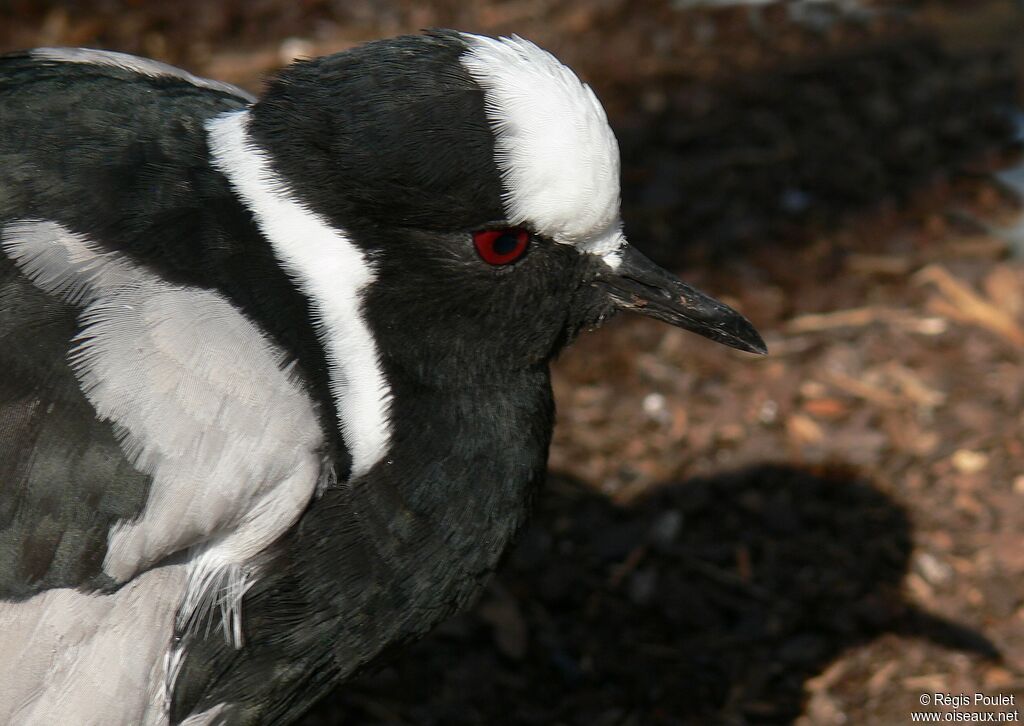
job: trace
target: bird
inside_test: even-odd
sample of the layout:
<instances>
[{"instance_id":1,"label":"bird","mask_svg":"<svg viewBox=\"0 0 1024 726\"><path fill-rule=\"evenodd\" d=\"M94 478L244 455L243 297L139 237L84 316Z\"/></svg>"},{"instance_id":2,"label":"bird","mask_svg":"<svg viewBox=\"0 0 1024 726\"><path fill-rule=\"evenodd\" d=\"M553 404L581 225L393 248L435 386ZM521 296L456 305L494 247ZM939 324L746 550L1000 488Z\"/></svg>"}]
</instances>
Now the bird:
<instances>
[{"instance_id":1,"label":"bird","mask_svg":"<svg viewBox=\"0 0 1024 726\"><path fill-rule=\"evenodd\" d=\"M260 96L163 63L116 52L77 48L39 48L0 56L0 653L0 722L15 724L280 724L292 722L324 694L474 601L522 524L543 480L555 413L548 365L566 344L621 311L635 311L744 351L764 354L765 343L743 315L663 270L626 241L620 210L620 159L615 137L594 91L551 54L523 38L435 30L370 42L332 55L296 61L268 79Z\"/></svg>"}]
</instances>

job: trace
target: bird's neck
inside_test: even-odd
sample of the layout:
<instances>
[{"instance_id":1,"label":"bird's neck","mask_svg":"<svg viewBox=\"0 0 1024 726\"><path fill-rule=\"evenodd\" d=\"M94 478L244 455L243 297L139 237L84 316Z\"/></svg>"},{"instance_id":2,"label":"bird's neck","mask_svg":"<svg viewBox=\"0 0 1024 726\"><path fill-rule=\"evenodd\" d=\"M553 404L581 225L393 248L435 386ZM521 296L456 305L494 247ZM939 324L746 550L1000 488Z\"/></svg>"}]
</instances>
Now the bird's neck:
<instances>
[{"instance_id":1,"label":"bird's neck","mask_svg":"<svg viewBox=\"0 0 1024 726\"><path fill-rule=\"evenodd\" d=\"M443 579L479 579L493 569L503 549L522 522L532 489L544 470L552 425L553 409L547 369L539 368L489 387L396 391L394 404L395 436L391 453L352 486L352 501L370 540L378 544L383 558L410 577L427 576L436 589Z\"/></svg>"},{"instance_id":2,"label":"bird's neck","mask_svg":"<svg viewBox=\"0 0 1024 726\"><path fill-rule=\"evenodd\" d=\"M381 646L401 642L420 634L475 599L526 516L531 495L543 475L552 426L553 406L547 367L543 366L503 380L501 385L485 388L426 389L396 384L392 408L394 434L390 452L363 476L326 493L312 505L300 528L316 539L310 551L304 551L309 579L342 617L332 635L339 664L366 663ZM366 618L351 618L352 613L366 613Z\"/></svg>"}]
</instances>

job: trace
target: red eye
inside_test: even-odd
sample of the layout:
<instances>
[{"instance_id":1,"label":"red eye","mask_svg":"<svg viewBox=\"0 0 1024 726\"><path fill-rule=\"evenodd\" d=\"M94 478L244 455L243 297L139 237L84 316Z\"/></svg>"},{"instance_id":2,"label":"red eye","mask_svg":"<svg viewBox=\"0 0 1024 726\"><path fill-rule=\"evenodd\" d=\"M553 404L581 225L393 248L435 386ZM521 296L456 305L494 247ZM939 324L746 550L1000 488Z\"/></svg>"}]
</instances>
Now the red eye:
<instances>
[{"instance_id":1,"label":"red eye","mask_svg":"<svg viewBox=\"0 0 1024 726\"><path fill-rule=\"evenodd\" d=\"M498 229L477 231L473 233L473 240L477 251L483 260L492 265L506 265L519 259L526 251L530 238L530 233L522 228L514 227Z\"/></svg>"}]
</instances>

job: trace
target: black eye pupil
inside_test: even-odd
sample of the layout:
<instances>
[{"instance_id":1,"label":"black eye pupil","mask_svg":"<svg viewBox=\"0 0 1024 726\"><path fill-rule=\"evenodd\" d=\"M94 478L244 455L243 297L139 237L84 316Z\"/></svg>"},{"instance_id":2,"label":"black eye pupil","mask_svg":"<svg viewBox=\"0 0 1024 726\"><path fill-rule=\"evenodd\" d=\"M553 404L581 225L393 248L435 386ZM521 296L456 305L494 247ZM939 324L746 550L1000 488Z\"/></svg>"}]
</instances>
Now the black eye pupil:
<instances>
[{"instance_id":1,"label":"black eye pupil","mask_svg":"<svg viewBox=\"0 0 1024 726\"><path fill-rule=\"evenodd\" d=\"M493 249L496 254L501 255L506 255L512 253L516 248L518 244L518 235L513 232L506 232L497 237L493 242Z\"/></svg>"},{"instance_id":2,"label":"black eye pupil","mask_svg":"<svg viewBox=\"0 0 1024 726\"><path fill-rule=\"evenodd\" d=\"M530 241L530 233L522 227L509 227L501 229L485 229L472 232L472 240L478 254L483 261L491 265L502 266L514 262L523 255Z\"/></svg>"}]
</instances>

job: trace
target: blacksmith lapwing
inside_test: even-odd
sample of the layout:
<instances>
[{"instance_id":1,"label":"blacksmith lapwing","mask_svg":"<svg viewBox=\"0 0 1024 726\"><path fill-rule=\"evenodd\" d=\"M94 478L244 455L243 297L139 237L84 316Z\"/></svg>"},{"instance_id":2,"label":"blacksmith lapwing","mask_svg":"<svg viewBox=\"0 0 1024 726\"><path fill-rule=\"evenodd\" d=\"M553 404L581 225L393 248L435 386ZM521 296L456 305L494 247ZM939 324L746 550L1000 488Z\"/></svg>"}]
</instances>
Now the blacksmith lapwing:
<instances>
[{"instance_id":1,"label":"blacksmith lapwing","mask_svg":"<svg viewBox=\"0 0 1024 726\"><path fill-rule=\"evenodd\" d=\"M525 40L436 31L378 42L289 66L268 83L262 97L154 61L96 50L45 48L0 57L0 724L287 723L336 683L474 600L522 521L545 468L554 412L547 364L577 334L623 309L638 311L745 351L764 352L762 340L742 316L661 270L625 242L619 212L619 157L615 139L594 92L556 59Z\"/></svg>"}]
</instances>

